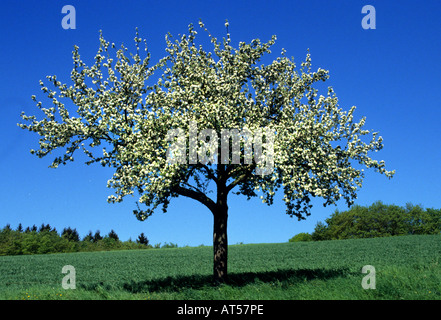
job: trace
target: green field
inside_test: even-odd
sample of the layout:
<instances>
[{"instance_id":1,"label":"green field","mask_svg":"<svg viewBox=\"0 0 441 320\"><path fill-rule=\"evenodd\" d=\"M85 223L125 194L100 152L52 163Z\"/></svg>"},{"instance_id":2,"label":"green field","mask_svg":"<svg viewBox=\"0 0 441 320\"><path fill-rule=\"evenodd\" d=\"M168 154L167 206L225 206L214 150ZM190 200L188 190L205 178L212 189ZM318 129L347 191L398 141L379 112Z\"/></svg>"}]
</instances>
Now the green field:
<instances>
[{"instance_id":1,"label":"green field","mask_svg":"<svg viewBox=\"0 0 441 320\"><path fill-rule=\"evenodd\" d=\"M233 245L229 247L229 269L230 283L216 287L211 285L212 263L212 247L205 247L101 252L94 252L0 257L0 299L36 300L47 299L278 299L441 299L441 235L418 235L383 238L268 244ZM74 265L76 273L76 289L66 290L62 288L62 280L66 275L61 272L64 265ZM361 283L365 275L361 271L364 265L374 265L376 273L376 289L363 289Z\"/></svg>"}]
</instances>

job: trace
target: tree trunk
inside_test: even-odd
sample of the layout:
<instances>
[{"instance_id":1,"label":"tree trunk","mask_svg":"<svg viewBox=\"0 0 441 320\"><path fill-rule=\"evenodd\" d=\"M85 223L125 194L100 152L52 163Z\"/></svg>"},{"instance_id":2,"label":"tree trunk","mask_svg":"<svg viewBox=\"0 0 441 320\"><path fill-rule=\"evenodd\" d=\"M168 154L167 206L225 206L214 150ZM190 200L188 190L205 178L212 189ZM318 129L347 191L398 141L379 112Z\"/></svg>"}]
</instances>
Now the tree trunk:
<instances>
[{"instance_id":1,"label":"tree trunk","mask_svg":"<svg viewBox=\"0 0 441 320\"><path fill-rule=\"evenodd\" d=\"M213 249L214 255L213 274L215 284L225 283L227 280L227 267L228 249L227 230L228 208L227 203L222 201L217 203L217 208L216 212L213 212L214 219L213 236Z\"/></svg>"}]
</instances>

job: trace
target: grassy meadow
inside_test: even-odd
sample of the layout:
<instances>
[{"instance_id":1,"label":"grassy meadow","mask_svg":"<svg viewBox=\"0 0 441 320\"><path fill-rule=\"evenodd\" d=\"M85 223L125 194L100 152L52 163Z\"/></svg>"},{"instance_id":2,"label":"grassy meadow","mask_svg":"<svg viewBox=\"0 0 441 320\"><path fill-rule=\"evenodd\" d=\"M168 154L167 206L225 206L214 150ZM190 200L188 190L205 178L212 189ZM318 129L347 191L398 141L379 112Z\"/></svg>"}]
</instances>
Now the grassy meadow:
<instances>
[{"instance_id":1,"label":"grassy meadow","mask_svg":"<svg viewBox=\"0 0 441 320\"><path fill-rule=\"evenodd\" d=\"M211 285L212 265L212 247L199 247L141 250L65 253L38 255L0 256L0 299L27 300L80 299L138 299L142 300L171 299L314 299L436 299L441 300L441 235L414 235L382 238L266 244L233 245L229 247L229 283L216 287ZM66 265L74 266L76 274L76 289L62 289L63 276L62 268ZM361 273L364 265L375 266L375 289L363 289L361 282L368 274Z\"/></svg>"}]
</instances>

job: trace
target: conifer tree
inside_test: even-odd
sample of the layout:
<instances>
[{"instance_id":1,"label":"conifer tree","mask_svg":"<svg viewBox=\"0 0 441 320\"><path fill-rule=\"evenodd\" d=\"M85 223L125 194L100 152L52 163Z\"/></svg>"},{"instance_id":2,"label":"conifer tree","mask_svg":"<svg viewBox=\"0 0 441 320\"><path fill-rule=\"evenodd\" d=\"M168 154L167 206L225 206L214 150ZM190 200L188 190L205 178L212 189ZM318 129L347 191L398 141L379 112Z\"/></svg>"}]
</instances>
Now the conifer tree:
<instances>
[{"instance_id":1,"label":"conifer tree","mask_svg":"<svg viewBox=\"0 0 441 320\"><path fill-rule=\"evenodd\" d=\"M136 241L137 243L142 244L147 246L149 244L149 240L147 238L144 234L145 233L141 233L138 237L138 239Z\"/></svg>"}]
</instances>

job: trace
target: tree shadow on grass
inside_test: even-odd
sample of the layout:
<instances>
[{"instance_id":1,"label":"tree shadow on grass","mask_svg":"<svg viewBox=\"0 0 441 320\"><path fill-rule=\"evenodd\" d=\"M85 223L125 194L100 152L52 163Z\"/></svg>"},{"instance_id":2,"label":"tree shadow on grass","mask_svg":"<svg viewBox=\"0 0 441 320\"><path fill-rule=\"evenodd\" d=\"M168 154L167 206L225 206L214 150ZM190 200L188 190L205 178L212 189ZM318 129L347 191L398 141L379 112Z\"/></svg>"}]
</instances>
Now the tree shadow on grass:
<instances>
[{"instance_id":1,"label":"tree shadow on grass","mask_svg":"<svg viewBox=\"0 0 441 320\"><path fill-rule=\"evenodd\" d=\"M346 277L351 274L348 268L341 268L337 269L281 269L274 271L229 273L227 285L234 287L241 287L255 283L271 283L278 282L284 284L294 284L306 281L310 281L315 279L324 280L339 277ZM215 286L211 275L193 275L189 276L171 276L164 278L145 281L131 281L122 285L123 289L131 293L156 292L176 292L185 289L201 289Z\"/></svg>"}]
</instances>

